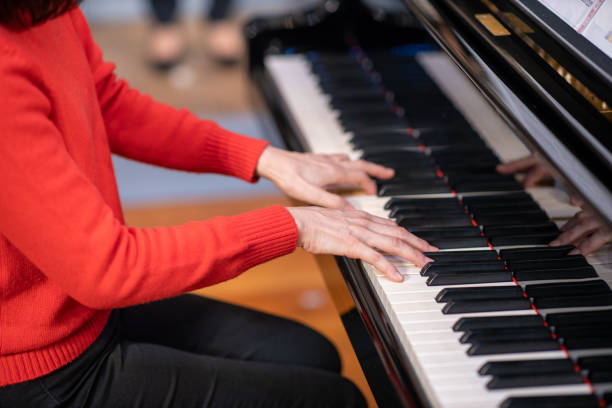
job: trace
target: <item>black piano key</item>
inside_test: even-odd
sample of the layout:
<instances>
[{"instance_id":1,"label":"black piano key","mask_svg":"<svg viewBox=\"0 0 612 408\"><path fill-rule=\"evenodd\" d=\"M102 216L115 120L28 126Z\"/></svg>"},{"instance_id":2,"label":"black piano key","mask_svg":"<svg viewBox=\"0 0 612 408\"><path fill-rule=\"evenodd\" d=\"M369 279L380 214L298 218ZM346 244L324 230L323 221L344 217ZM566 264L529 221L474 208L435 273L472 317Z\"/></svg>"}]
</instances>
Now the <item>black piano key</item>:
<instances>
[{"instance_id":1,"label":"black piano key","mask_svg":"<svg viewBox=\"0 0 612 408\"><path fill-rule=\"evenodd\" d=\"M478 203L501 202L508 204L516 202L525 202L523 201L535 202L530 194L526 192L522 191L520 192L511 192L491 195L481 196L462 197L462 202L468 206L472 204Z\"/></svg>"},{"instance_id":2,"label":"black piano key","mask_svg":"<svg viewBox=\"0 0 612 408\"><path fill-rule=\"evenodd\" d=\"M557 232L555 233L546 233L518 235L494 236L489 236L490 243L497 247L505 246L520 245L545 245L551 242L558 237L559 233Z\"/></svg>"},{"instance_id":3,"label":"black piano key","mask_svg":"<svg viewBox=\"0 0 612 408\"><path fill-rule=\"evenodd\" d=\"M500 208L478 209L470 209L470 213L476 218L503 216L509 217L510 216L523 217L537 215L547 215L544 211L538 208L524 207L518 207L513 209L498 207ZM492 186L489 190L493 190Z\"/></svg>"},{"instance_id":4,"label":"black piano key","mask_svg":"<svg viewBox=\"0 0 612 408\"><path fill-rule=\"evenodd\" d=\"M569 296L598 294L607 294L612 293L607 283L602 280L591 280L593 281L579 282L562 282L558 283L536 284L526 285L525 290L526 294L531 297L548 297Z\"/></svg>"},{"instance_id":5,"label":"black piano key","mask_svg":"<svg viewBox=\"0 0 612 408\"><path fill-rule=\"evenodd\" d=\"M483 237L478 227L470 226L472 227L447 227L437 228L421 229L417 228L411 230L411 233L419 237L428 241L433 239L452 238Z\"/></svg>"},{"instance_id":6,"label":"black piano key","mask_svg":"<svg viewBox=\"0 0 612 408\"><path fill-rule=\"evenodd\" d=\"M410 231L414 229L448 227L468 227L473 225L470 218L466 216L438 216L440 217L425 219L408 219L398 223L401 226Z\"/></svg>"},{"instance_id":7,"label":"black piano key","mask_svg":"<svg viewBox=\"0 0 612 408\"><path fill-rule=\"evenodd\" d=\"M510 269L514 271L529 270L549 268L557 269L564 268L588 266L589 265L586 259L583 255L572 255L558 258L541 259L521 260L519 259L506 261Z\"/></svg>"},{"instance_id":8,"label":"black piano key","mask_svg":"<svg viewBox=\"0 0 612 408\"><path fill-rule=\"evenodd\" d=\"M538 327L516 328L485 329L473 330L466 331L460 338L460 342L464 344L469 343L495 342L506 341L533 340L550 340L552 337L550 330L543 326Z\"/></svg>"},{"instance_id":9,"label":"black piano key","mask_svg":"<svg viewBox=\"0 0 612 408\"><path fill-rule=\"evenodd\" d=\"M474 313L498 311L526 310L531 309L531 303L529 299L523 298L518 298L516 299L484 299L462 300L455 300L449 301L443 308L441 313L445 314Z\"/></svg>"},{"instance_id":10,"label":"black piano key","mask_svg":"<svg viewBox=\"0 0 612 408\"><path fill-rule=\"evenodd\" d=\"M460 172L450 172L444 175L448 178L450 184L457 185L466 182L502 182L515 181L514 176L504 176L497 173L487 174L472 174ZM510 208L513 206L509 203L504 206ZM479 209L488 208L483 206L478 206ZM534 206L534 204L531 204L530 208Z\"/></svg>"},{"instance_id":11,"label":"black piano key","mask_svg":"<svg viewBox=\"0 0 612 408\"><path fill-rule=\"evenodd\" d=\"M514 299L523 297L523 292L518 286L513 285L511 286L501 286L479 287L447 288L443 289L437 294L435 298L437 302L444 302L462 300L491 299Z\"/></svg>"},{"instance_id":12,"label":"black piano key","mask_svg":"<svg viewBox=\"0 0 612 408\"><path fill-rule=\"evenodd\" d=\"M378 145L360 148L362 155L373 155L384 154L390 152L405 151L403 152L411 153L416 152L418 148L411 144L403 144L399 143L393 144L387 144L379 143Z\"/></svg>"},{"instance_id":13,"label":"black piano key","mask_svg":"<svg viewBox=\"0 0 612 408\"><path fill-rule=\"evenodd\" d=\"M509 397L502 403L501 408L599 408L598 398L594 395L586 394L584 395L541 396L533 397Z\"/></svg>"},{"instance_id":14,"label":"black piano key","mask_svg":"<svg viewBox=\"0 0 612 408\"><path fill-rule=\"evenodd\" d=\"M554 233L559 234L559 230L554 222L547 222L546 223L525 225L497 226L485 226L483 229L484 234L489 237L512 235L524 235L536 233Z\"/></svg>"},{"instance_id":15,"label":"black piano key","mask_svg":"<svg viewBox=\"0 0 612 408\"><path fill-rule=\"evenodd\" d=\"M608 306L612 305L612 293L607 294L592 294L584 296L565 296L546 298L537 298L534 300L534 304L538 309L555 308L586 307L603 306Z\"/></svg>"},{"instance_id":16,"label":"black piano key","mask_svg":"<svg viewBox=\"0 0 612 408\"><path fill-rule=\"evenodd\" d=\"M393 197L385 203L384 209L389 210L405 208L407 209L414 208L453 208L459 206L459 204L456 198L425 198L419 199L403 198Z\"/></svg>"},{"instance_id":17,"label":"black piano key","mask_svg":"<svg viewBox=\"0 0 612 408\"><path fill-rule=\"evenodd\" d=\"M581 369L590 370L606 370L612 368L612 355L603 355L599 356L595 356L583 357L578 358L577 363Z\"/></svg>"},{"instance_id":18,"label":"black piano key","mask_svg":"<svg viewBox=\"0 0 612 408\"><path fill-rule=\"evenodd\" d=\"M391 179L378 179L377 184L379 187L386 184L391 184L405 182L413 181L436 180L440 179L436 173L433 169L428 169L424 171L412 171L402 174L397 174Z\"/></svg>"},{"instance_id":19,"label":"black piano key","mask_svg":"<svg viewBox=\"0 0 612 408\"><path fill-rule=\"evenodd\" d=\"M584 381L582 377L579 373L573 372L568 373L558 373L534 374L528 374L516 376L494 376L487 384L487 388L492 390L501 389L508 389L528 387L561 385L580 384Z\"/></svg>"},{"instance_id":20,"label":"black piano key","mask_svg":"<svg viewBox=\"0 0 612 408\"><path fill-rule=\"evenodd\" d=\"M516 316L498 316L476 317L468 317L460 318L453 326L453 331L465 331L473 329L515 328L532 327L541 327L544 325L544 321L540 315L518 315Z\"/></svg>"},{"instance_id":21,"label":"black piano key","mask_svg":"<svg viewBox=\"0 0 612 408\"><path fill-rule=\"evenodd\" d=\"M424 152L418 151L398 150L393 151L374 153L366 154L362 156L363 159L374 162L385 162L383 161L392 162L406 162L422 164L431 164L431 159Z\"/></svg>"},{"instance_id":22,"label":"black piano key","mask_svg":"<svg viewBox=\"0 0 612 408\"><path fill-rule=\"evenodd\" d=\"M509 181L498 181L494 182L492 181L486 182L475 181L473 182L449 183L454 190L459 193L475 192L488 191L519 191L524 188L522 184L516 181L511 180Z\"/></svg>"},{"instance_id":23,"label":"black piano key","mask_svg":"<svg viewBox=\"0 0 612 408\"><path fill-rule=\"evenodd\" d=\"M608 306L612 305L612 293L607 294L592 294L584 296L565 296L546 298L536 298L534 301L534 305L538 308L542 309L551 308L560 308L581 307Z\"/></svg>"},{"instance_id":24,"label":"black piano key","mask_svg":"<svg viewBox=\"0 0 612 408\"><path fill-rule=\"evenodd\" d=\"M405 148L409 147L413 147L415 148L419 146L418 141L405 134L402 140L399 136L398 138L382 137L377 139L373 138L361 140L354 137L350 139L350 142L354 148L363 152L368 152L373 153L382 149L389 150L397 146L400 146Z\"/></svg>"},{"instance_id":25,"label":"black piano key","mask_svg":"<svg viewBox=\"0 0 612 408\"><path fill-rule=\"evenodd\" d=\"M434 273L427 279L426 284L429 286L454 285L459 284L471 284L486 283L507 282L511 281L512 277L511 273L508 271L496 271L494 272L481 272L473 274L459 273L454 272L450 273Z\"/></svg>"},{"instance_id":26,"label":"black piano key","mask_svg":"<svg viewBox=\"0 0 612 408\"><path fill-rule=\"evenodd\" d=\"M425 255L435 261L454 261L458 262L479 261L486 261L497 260L497 255L496 251L490 250L478 250L474 251L450 251L430 252L426 252Z\"/></svg>"},{"instance_id":27,"label":"black piano key","mask_svg":"<svg viewBox=\"0 0 612 408\"><path fill-rule=\"evenodd\" d=\"M397 211L394 216L390 216L390 218L394 218L398 224L401 223L409 223L413 220L419 220L425 218L434 218L442 216L447 217L451 216L460 217L466 217L466 214L459 208L455 209L433 209L429 210L407 211L405 210Z\"/></svg>"},{"instance_id":28,"label":"black piano key","mask_svg":"<svg viewBox=\"0 0 612 408\"><path fill-rule=\"evenodd\" d=\"M608 336L604 337L596 337L574 338L563 338L563 345L569 350L579 350L598 349L602 349L609 348L612 344L612 337Z\"/></svg>"},{"instance_id":29,"label":"black piano key","mask_svg":"<svg viewBox=\"0 0 612 408\"><path fill-rule=\"evenodd\" d=\"M607 405L605 406L609 407L612 406L612 392L607 392L603 394L603 398Z\"/></svg>"},{"instance_id":30,"label":"black piano key","mask_svg":"<svg viewBox=\"0 0 612 408\"><path fill-rule=\"evenodd\" d=\"M531 213L503 215L486 215L475 217L476 222L481 225L485 226L494 225L513 225L529 223L538 223L547 221L548 217L546 213L542 212L543 213Z\"/></svg>"},{"instance_id":31,"label":"black piano key","mask_svg":"<svg viewBox=\"0 0 612 408\"><path fill-rule=\"evenodd\" d=\"M421 276L428 276L433 272L466 272L466 273L478 271L488 271L505 270L505 266L503 262L497 260L493 261L479 261L459 263L452 261L439 261L427 263L421 270Z\"/></svg>"},{"instance_id":32,"label":"black piano key","mask_svg":"<svg viewBox=\"0 0 612 408\"><path fill-rule=\"evenodd\" d=\"M560 373L564 373L575 372L573 362L569 359L562 358L560 359L523 360L513 361L495 361L485 363L479 370L479 375L492 375L507 376L529 374Z\"/></svg>"},{"instance_id":33,"label":"black piano key","mask_svg":"<svg viewBox=\"0 0 612 408\"><path fill-rule=\"evenodd\" d=\"M466 145L461 147L455 147L446 149L442 149L432 152L432 156L438 161L451 160L473 160L475 161L480 159L489 160L497 160L497 158L490 148L487 147L475 149Z\"/></svg>"},{"instance_id":34,"label":"black piano key","mask_svg":"<svg viewBox=\"0 0 612 408\"><path fill-rule=\"evenodd\" d=\"M429 183L425 182L421 183L415 182L408 182L393 184L389 184L382 186L378 191L379 196L415 195L426 194L451 193L449 187L442 180L438 179L437 180L433 180Z\"/></svg>"},{"instance_id":35,"label":"black piano key","mask_svg":"<svg viewBox=\"0 0 612 408\"><path fill-rule=\"evenodd\" d=\"M465 206L468 211L475 216L488 215L495 215L499 214L506 215L514 214L533 213L540 213L544 211L538 206L529 203L524 204L520 204L513 207L504 206L498 205L488 206L490 205L482 206Z\"/></svg>"},{"instance_id":36,"label":"black piano key","mask_svg":"<svg viewBox=\"0 0 612 408\"><path fill-rule=\"evenodd\" d=\"M554 269L524 270L513 273L514 277L519 281L542 280L578 279L594 278L598 276L594 268L590 266L578 267L574 268Z\"/></svg>"},{"instance_id":37,"label":"black piano key","mask_svg":"<svg viewBox=\"0 0 612 408\"><path fill-rule=\"evenodd\" d=\"M593 371L588 374L588 377L591 382L592 383L596 384L603 383L612 383L612 368L607 369L609 370L601 371Z\"/></svg>"},{"instance_id":38,"label":"black piano key","mask_svg":"<svg viewBox=\"0 0 612 408\"><path fill-rule=\"evenodd\" d=\"M612 324L612 310L602 310L598 311L573 312L561 313L552 313L546 315L546 320L549 325L554 326L579 325L582 324Z\"/></svg>"},{"instance_id":39,"label":"black piano key","mask_svg":"<svg viewBox=\"0 0 612 408\"><path fill-rule=\"evenodd\" d=\"M565 339L570 338L597 337L607 337L612 338L612 327L607 325L590 325L580 324L578 325L562 325L554 327L554 331L557 336Z\"/></svg>"},{"instance_id":40,"label":"black piano key","mask_svg":"<svg viewBox=\"0 0 612 408\"><path fill-rule=\"evenodd\" d=\"M546 247L528 248L506 249L501 250L500 253L501 258L507 261L515 260L538 259L550 258L554 259L561 258L568 255L569 252L575 248L574 246L560 246L558 247Z\"/></svg>"},{"instance_id":41,"label":"black piano key","mask_svg":"<svg viewBox=\"0 0 612 408\"><path fill-rule=\"evenodd\" d=\"M552 339L548 340L529 340L512 342L510 341L505 341L486 343L475 343L467 350L467 354L472 356L479 355L504 354L544 351L550 351L559 350L560 346L557 341Z\"/></svg>"},{"instance_id":42,"label":"black piano key","mask_svg":"<svg viewBox=\"0 0 612 408\"><path fill-rule=\"evenodd\" d=\"M486 238L482 237L462 237L460 238L433 238L428 240L430 244L435 246L441 249L448 249L471 248L483 248L488 246L488 242Z\"/></svg>"},{"instance_id":43,"label":"black piano key","mask_svg":"<svg viewBox=\"0 0 612 408\"><path fill-rule=\"evenodd\" d=\"M498 163L484 162L475 163L463 162L458 162L452 163L438 163L438 166L443 173L445 173L459 170L464 172L468 172L476 174L489 174L495 171Z\"/></svg>"}]
</instances>

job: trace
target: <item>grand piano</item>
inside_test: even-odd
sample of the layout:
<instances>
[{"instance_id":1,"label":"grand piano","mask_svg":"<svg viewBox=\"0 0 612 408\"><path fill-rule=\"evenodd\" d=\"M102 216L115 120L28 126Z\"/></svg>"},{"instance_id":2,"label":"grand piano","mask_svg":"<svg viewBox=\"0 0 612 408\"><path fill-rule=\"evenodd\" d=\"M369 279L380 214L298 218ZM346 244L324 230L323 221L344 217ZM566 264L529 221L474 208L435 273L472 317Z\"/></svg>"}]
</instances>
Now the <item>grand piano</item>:
<instances>
[{"instance_id":1,"label":"grand piano","mask_svg":"<svg viewBox=\"0 0 612 408\"><path fill-rule=\"evenodd\" d=\"M609 245L588 256L570 254L573 246L549 247L562 225L581 209L570 204L569 194L579 196L603 227L612 228L612 0L456 0L352 1L326 0L292 14L254 19L244 27L249 44L251 78L289 149L318 153L344 153L394 167L397 175L391 180L379 180L377 196L350 195L354 207L395 220L398 224L442 249L428 255L436 261L421 269L402 259L392 259L405 278L403 283L392 283L366 263L341 257L334 258L338 268L323 271L379 407L612 407L612 251ZM526 189L516 176L497 174L495 165L523 157L533 151L555 176L554 183Z\"/></svg>"}]
</instances>

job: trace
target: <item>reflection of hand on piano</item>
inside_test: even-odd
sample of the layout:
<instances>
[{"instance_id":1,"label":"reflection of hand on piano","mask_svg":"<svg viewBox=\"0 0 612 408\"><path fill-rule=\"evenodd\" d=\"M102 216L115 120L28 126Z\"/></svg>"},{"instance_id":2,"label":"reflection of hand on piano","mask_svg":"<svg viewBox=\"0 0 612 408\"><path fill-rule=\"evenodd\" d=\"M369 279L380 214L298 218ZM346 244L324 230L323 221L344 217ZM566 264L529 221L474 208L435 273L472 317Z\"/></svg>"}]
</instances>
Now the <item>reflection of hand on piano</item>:
<instances>
[{"instance_id":1,"label":"reflection of hand on piano","mask_svg":"<svg viewBox=\"0 0 612 408\"><path fill-rule=\"evenodd\" d=\"M294 218L299 231L298 245L313 254L330 254L346 256L352 258L360 259L372 265L379 271L383 273L391 280L401 282L403 278L396 268L380 251L407 259L420 267L433 260L425 256L422 252L438 250L436 248L402 228L397 226L393 220L377 217L362 211L348 210L333 210L316 207L289 207L289 211Z\"/></svg>"},{"instance_id":2,"label":"reflection of hand on piano","mask_svg":"<svg viewBox=\"0 0 612 408\"><path fill-rule=\"evenodd\" d=\"M570 255L583 253L582 254L587 255L595 251L612 240L612 231L599 221L590 209L583 209L565 224L561 228L562 233L559 237L550 243L551 246L561 246L579 242L577 248L571 251Z\"/></svg>"},{"instance_id":3,"label":"reflection of hand on piano","mask_svg":"<svg viewBox=\"0 0 612 408\"><path fill-rule=\"evenodd\" d=\"M530 155L504 164L497 165L497 171L502 174L506 175L520 173L525 173L525 178L523 182L526 187L532 187L541 181L552 180L552 176L544 165L534 153Z\"/></svg>"},{"instance_id":4,"label":"reflection of hand on piano","mask_svg":"<svg viewBox=\"0 0 612 408\"><path fill-rule=\"evenodd\" d=\"M337 185L347 185L360 188L368 194L376 194L376 185L370 177L385 179L391 178L394 174L393 170L379 165L362 160L350 160L348 156L343 154L306 154L286 151L272 147L267 147L261 155L257 168L257 174L271 180L278 188L291 197L308 203L330 208L343 209L352 207L346 200L338 195L328 192L325 188Z\"/></svg>"}]
</instances>

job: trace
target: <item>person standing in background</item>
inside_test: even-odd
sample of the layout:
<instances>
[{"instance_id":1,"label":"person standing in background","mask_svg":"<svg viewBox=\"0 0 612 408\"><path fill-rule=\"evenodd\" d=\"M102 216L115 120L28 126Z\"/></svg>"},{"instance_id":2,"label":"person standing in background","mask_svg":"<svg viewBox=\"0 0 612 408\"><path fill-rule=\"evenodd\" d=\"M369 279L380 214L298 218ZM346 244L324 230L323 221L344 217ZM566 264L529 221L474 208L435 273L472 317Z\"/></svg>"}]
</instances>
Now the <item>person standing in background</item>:
<instances>
[{"instance_id":1,"label":"person standing in background","mask_svg":"<svg viewBox=\"0 0 612 408\"><path fill-rule=\"evenodd\" d=\"M177 22L177 0L149 0L153 12L154 26L150 41L148 58L152 66L162 71L170 69L178 63L186 53L186 42L181 29ZM209 54L216 62L227 66L236 64L244 52L244 44L237 26L227 19L231 12L233 0L212 0L206 18L208 22L208 27L206 39L206 47Z\"/></svg>"}]
</instances>

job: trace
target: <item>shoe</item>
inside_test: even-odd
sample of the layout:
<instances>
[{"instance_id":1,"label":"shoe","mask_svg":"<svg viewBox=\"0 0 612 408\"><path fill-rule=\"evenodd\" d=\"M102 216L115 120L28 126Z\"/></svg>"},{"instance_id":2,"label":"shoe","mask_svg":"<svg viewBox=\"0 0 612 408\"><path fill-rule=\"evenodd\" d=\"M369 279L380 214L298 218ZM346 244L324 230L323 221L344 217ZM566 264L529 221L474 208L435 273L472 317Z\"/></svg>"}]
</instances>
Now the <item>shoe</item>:
<instances>
[{"instance_id":1,"label":"shoe","mask_svg":"<svg viewBox=\"0 0 612 408\"><path fill-rule=\"evenodd\" d=\"M148 55L148 60L150 65L157 70L165 72L180 63L185 56L186 50L185 40L182 31L178 25L174 24L160 24L153 27L150 41Z\"/></svg>"},{"instance_id":2,"label":"shoe","mask_svg":"<svg viewBox=\"0 0 612 408\"><path fill-rule=\"evenodd\" d=\"M238 24L223 20L209 23L206 38L207 52L212 59L219 64L225 66L229 66L238 64L242 58L245 52L245 46L244 41Z\"/></svg>"}]
</instances>

